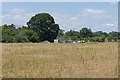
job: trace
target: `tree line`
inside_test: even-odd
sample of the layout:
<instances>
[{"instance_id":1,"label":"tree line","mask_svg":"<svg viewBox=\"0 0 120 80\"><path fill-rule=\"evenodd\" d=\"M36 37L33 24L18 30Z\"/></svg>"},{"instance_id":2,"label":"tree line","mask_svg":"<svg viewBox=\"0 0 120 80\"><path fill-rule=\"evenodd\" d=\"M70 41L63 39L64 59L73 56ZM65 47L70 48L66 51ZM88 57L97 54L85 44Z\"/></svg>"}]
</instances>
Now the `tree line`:
<instances>
[{"instance_id":1,"label":"tree line","mask_svg":"<svg viewBox=\"0 0 120 80\"><path fill-rule=\"evenodd\" d=\"M108 33L102 31L92 32L91 29L85 28L83 28L79 31L77 31L71 30L67 32L64 32L64 30L59 30L58 36L57 37L58 39L67 40L71 38L71 39L76 41L77 40L85 40L86 42L90 41L91 42L105 42L106 39L108 42L116 42L120 40L120 32L113 31Z\"/></svg>"},{"instance_id":2,"label":"tree line","mask_svg":"<svg viewBox=\"0 0 120 80\"><path fill-rule=\"evenodd\" d=\"M2 30L2 33L1 32L0 34L2 34L2 40L1 42L6 43L16 43L33 42L41 42L47 40L51 42L54 42L54 39L67 40L71 38L71 39L76 41L79 40L85 40L87 42L88 40L92 42L103 42L107 39L110 43L112 41L116 41L120 40L120 32L117 32L113 31L108 33L100 31L94 32L90 31L92 30L87 28L83 28L79 31L76 31L72 30L65 32L65 31L60 29L58 24L55 24L54 18L49 14L47 13L41 13L37 14L30 19L27 23L28 26L17 27L13 24L9 25L5 24L0 27L0 30Z\"/></svg>"}]
</instances>

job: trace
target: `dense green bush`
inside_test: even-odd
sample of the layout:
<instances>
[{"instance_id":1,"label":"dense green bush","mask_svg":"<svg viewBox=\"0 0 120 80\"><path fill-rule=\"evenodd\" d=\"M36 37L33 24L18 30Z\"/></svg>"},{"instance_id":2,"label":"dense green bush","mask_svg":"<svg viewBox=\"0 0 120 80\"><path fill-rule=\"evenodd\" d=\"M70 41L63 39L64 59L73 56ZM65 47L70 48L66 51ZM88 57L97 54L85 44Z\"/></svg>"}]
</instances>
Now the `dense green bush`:
<instances>
[{"instance_id":1,"label":"dense green bush","mask_svg":"<svg viewBox=\"0 0 120 80\"><path fill-rule=\"evenodd\" d=\"M26 27L24 26L17 28L14 26L13 28L13 23L11 28L11 25L5 25L7 24L4 25L0 28L2 28L2 42L7 43L18 43L22 42L20 43L29 42L38 42L39 38L37 35L37 33L32 30L30 30Z\"/></svg>"}]
</instances>

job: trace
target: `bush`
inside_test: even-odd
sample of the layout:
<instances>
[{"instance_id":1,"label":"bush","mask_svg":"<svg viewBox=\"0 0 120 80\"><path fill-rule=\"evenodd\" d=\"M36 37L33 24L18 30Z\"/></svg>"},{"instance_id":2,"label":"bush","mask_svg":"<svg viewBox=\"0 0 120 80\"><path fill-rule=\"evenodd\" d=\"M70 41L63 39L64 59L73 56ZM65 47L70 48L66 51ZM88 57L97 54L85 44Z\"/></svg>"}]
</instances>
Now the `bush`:
<instances>
[{"instance_id":1,"label":"bush","mask_svg":"<svg viewBox=\"0 0 120 80\"><path fill-rule=\"evenodd\" d=\"M112 35L109 35L107 38L108 42L112 42L112 38L113 39Z\"/></svg>"},{"instance_id":2,"label":"bush","mask_svg":"<svg viewBox=\"0 0 120 80\"><path fill-rule=\"evenodd\" d=\"M99 41L99 37L97 35L95 38L95 42L98 42Z\"/></svg>"},{"instance_id":3,"label":"bush","mask_svg":"<svg viewBox=\"0 0 120 80\"><path fill-rule=\"evenodd\" d=\"M22 41L22 43L26 42L30 42L26 37L18 35L16 35L13 40L13 43L21 43Z\"/></svg>"},{"instance_id":4,"label":"bush","mask_svg":"<svg viewBox=\"0 0 120 80\"><path fill-rule=\"evenodd\" d=\"M38 33L34 33L30 38L30 41L33 42L39 42L39 38L37 34Z\"/></svg>"},{"instance_id":5,"label":"bush","mask_svg":"<svg viewBox=\"0 0 120 80\"><path fill-rule=\"evenodd\" d=\"M91 42L95 42L95 38L91 37L93 38L89 38L90 43Z\"/></svg>"},{"instance_id":6,"label":"bush","mask_svg":"<svg viewBox=\"0 0 120 80\"><path fill-rule=\"evenodd\" d=\"M114 37L114 42L117 42L118 37Z\"/></svg>"}]
</instances>

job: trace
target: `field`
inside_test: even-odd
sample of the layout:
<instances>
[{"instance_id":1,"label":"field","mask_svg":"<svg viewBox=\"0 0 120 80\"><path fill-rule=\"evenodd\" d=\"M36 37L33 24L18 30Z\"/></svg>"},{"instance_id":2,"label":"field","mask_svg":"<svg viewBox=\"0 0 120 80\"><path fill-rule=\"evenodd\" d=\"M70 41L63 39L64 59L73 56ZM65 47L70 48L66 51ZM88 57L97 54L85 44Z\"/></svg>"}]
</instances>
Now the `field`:
<instances>
[{"instance_id":1,"label":"field","mask_svg":"<svg viewBox=\"0 0 120 80\"><path fill-rule=\"evenodd\" d=\"M3 77L6 78L117 78L118 76L118 43L114 42L107 42L105 43L61 43L56 44L52 43L12 43L2 44L2 69Z\"/></svg>"}]
</instances>

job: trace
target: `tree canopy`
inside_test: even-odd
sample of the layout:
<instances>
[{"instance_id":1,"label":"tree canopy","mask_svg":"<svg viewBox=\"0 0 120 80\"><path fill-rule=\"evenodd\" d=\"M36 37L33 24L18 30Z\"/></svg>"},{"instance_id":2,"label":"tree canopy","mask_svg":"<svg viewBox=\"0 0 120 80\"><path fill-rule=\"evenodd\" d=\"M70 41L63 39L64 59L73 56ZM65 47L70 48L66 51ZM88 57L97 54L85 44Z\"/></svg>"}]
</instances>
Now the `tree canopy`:
<instances>
[{"instance_id":1,"label":"tree canopy","mask_svg":"<svg viewBox=\"0 0 120 80\"><path fill-rule=\"evenodd\" d=\"M59 25L57 24L55 24L54 18L50 15L47 13L39 13L41 14L37 14L30 19L27 23L28 27L28 29L31 29L35 31L35 33L36 31L39 37L39 41L42 41L47 40L51 42L55 41L54 40L57 36L59 29Z\"/></svg>"},{"instance_id":2,"label":"tree canopy","mask_svg":"<svg viewBox=\"0 0 120 80\"><path fill-rule=\"evenodd\" d=\"M92 36L92 32L91 29L86 28L82 28L80 31L80 36L84 38L87 38Z\"/></svg>"}]
</instances>

